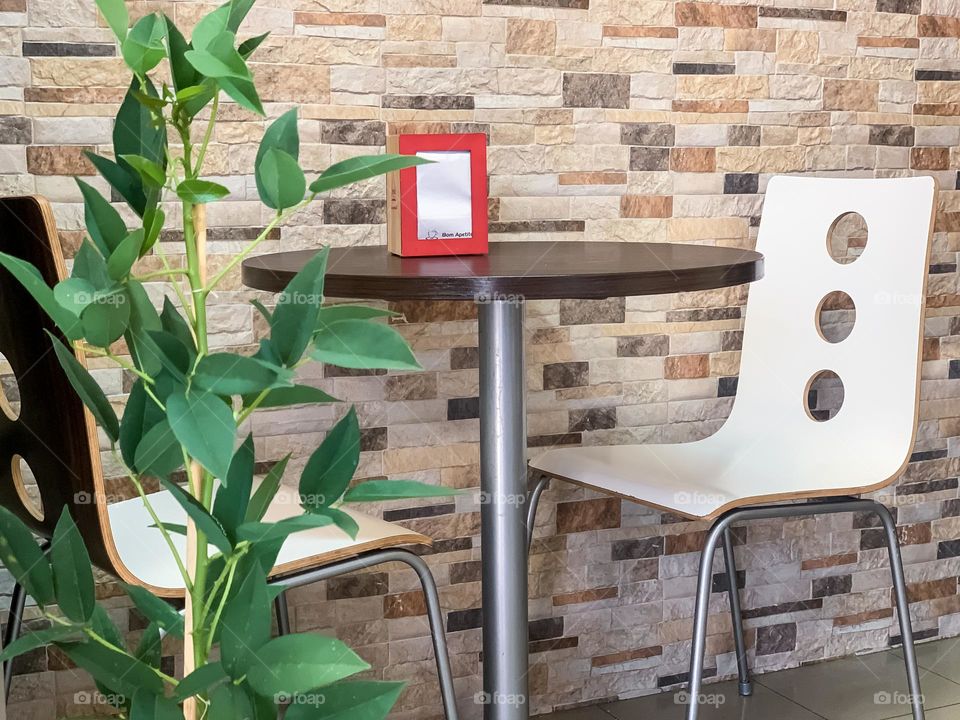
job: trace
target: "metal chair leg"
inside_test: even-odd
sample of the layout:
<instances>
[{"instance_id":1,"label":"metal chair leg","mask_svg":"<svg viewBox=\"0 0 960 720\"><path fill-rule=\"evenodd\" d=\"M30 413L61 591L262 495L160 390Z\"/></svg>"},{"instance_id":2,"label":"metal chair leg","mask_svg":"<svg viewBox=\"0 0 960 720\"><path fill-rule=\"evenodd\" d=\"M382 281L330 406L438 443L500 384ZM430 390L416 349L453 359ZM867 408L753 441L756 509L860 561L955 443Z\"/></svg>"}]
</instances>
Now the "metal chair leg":
<instances>
[{"instance_id":1,"label":"metal chair leg","mask_svg":"<svg viewBox=\"0 0 960 720\"><path fill-rule=\"evenodd\" d=\"M712 582L712 568L715 552L724 532L729 526L730 520L729 516L718 520L708 533L700 561L694 618L693 636L689 677L689 703L685 720L697 720L701 690L707 629L708 613Z\"/></svg>"},{"instance_id":2,"label":"metal chair leg","mask_svg":"<svg viewBox=\"0 0 960 720\"><path fill-rule=\"evenodd\" d=\"M528 499L526 522L527 534L527 545L528 553L532 545L533 536L536 514L541 496L544 491L548 486L552 478L546 475L541 475L539 479L530 493Z\"/></svg>"},{"instance_id":3,"label":"metal chair leg","mask_svg":"<svg viewBox=\"0 0 960 720\"><path fill-rule=\"evenodd\" d=\"M903 652L914 720L924 720L925 715L923 705L921 687L913 640L913 635L900 548L895 523L889 509L879 503L875 503L875 512L880 518L885 530L896 601L898 618L901 632Z\"/></svg>"},{"instance_id":4,"label":"metal chair leg","mask_svg":"<svg viewBox=\"0 0 960 720\"><path fill-rule=\"evenodd\" d=\"M739 695L746 697L752 695L752 683L750 678L742 616L737 579L737 571L731 532L729 526L723 530L723 552L727 578L730 607L735 647L737 658L739 686Z\"/></svg>"},{"instance_id":5,"label":"metal chair leg","mask_svg":"<svg viewBox=\"0 0 960 720\"><path fill-rule=\"evenodd\" d=\"M289 608L286 596L286 591L279 593L274 602L277 621L278 631L278 635L282 636L290 634L291 630L289 614Z\"/></svg>"},{"instance_id":6,"label":"metal chair leg","mask_svg":"<svg viewBox=\"0 0 960 720\"><path fill-rule=\"evenodd\" d=\"M288 589L335 577L390 562L401 562L412 568L417 574L422 586L426 602L445 716L447 720L458 720L454 683L446 642L443 619L437 586L426 562L419 556L408 550L396 548L370 552L359 556L274 580L271 584L281 584Z\"/></svg>"},{"instance_id":7,"label":"metal chair leg","mask_svg":"<svg viewBox=\"0 0 960 720\"><path fill-rule=\"evenodd\" d=\"M6 648L16 641L20 634L27 593L23 586L18 583L14 585L8 617L8 621L3 640L3 647ZM5 698L8 698L12 681L12 676L14 657L5 663L3 670L4 674L4 686Z\"/></svg>"}]
</instances>

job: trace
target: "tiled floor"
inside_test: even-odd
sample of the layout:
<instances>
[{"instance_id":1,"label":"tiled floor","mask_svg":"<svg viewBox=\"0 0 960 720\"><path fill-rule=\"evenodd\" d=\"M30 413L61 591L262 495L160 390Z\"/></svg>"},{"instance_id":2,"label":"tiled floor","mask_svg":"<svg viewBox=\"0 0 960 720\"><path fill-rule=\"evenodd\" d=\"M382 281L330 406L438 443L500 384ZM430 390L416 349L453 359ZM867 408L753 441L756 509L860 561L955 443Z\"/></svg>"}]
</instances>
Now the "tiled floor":
<instances>
[{"instance_id":1,"label":"tiled floor","mask_svg":"<svg viewBox=\"0 0 960 720\"><path fill-rule=\"evenodd\" d=\"M704 700L712 703L703 706L699 715L703 720L906 720L912 719L902 655L897 650L872 655L849 658L758 676L754 680L754 694L748 698L738 697L736 682L704 685ZM927 720L960 720L960 637L921 645L917 649ZM542 716L542 720L684 720L686 707L682 703L682 693L669 692L650 696L561 712Z\"/></svg>"}]
</instances>

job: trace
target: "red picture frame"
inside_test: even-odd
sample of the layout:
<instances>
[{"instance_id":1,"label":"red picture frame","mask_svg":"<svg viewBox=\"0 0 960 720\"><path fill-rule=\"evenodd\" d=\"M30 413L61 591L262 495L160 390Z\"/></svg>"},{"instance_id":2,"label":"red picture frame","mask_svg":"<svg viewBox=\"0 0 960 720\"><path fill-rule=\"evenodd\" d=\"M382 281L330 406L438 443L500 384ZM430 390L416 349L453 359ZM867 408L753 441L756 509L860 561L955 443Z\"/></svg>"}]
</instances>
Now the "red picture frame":
<instances>
[{"instance_id":1,"label":"red picture frame","mask_svg":"<svg viewBox=\"0 0 960 720\"><path fill-rule=\"evenodd\" d=\"M388 249L396 255L409 256L481 255L488 253L488 202L486 153L487 139L484 133L445 134L402 134L388 137L388 151L406 155L415 155L420 152L439 151L465 151L470 152L471 236L462 238L443 238L423 239L418 236L417 166L394 173L388 188Z\"/></svg>"}]
</instances>

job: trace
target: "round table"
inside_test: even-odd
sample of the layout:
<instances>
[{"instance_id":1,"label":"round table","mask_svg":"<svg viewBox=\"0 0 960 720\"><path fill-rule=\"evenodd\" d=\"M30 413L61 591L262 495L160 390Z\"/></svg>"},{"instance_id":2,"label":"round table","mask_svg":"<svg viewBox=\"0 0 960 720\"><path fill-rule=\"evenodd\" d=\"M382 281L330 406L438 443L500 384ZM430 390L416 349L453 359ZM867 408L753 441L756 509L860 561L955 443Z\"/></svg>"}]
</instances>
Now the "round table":
<instances>
[{"instance_id":1,"label":"round table","mask_svg":"<svg viewBox=\"0 0 960 720\"><path fill-rule=\"evenodd\" d=\"M481 514L484 691L485 717L489 720L523 720L527 719L528 617L526 515L526 426L523 348L523 309L526 299L592 299L713 289L751 282L763 276L763 257L749 250L682 244L596 242L491 242L488 256L402 258L389 254L384 246L331 249L324 290L327 297L393 300L460 300L478 302L480 363L480 454L482 499ZM301 250L248 258L242 265L243 284L256 289L279 292L317 250Z\"/></svg>"}]
</instances>

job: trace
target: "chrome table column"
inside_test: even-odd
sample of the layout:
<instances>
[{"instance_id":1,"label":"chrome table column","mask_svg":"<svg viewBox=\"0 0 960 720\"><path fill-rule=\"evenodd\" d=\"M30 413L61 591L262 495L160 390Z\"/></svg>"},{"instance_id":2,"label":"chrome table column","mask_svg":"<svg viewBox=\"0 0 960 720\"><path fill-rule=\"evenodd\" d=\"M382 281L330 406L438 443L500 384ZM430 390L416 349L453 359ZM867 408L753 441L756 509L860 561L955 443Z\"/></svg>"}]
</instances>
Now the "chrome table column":
<instances>
[{"instance_id":1,"label":"chrome table column","mask_svg":"<svg viewBox=\"0 0 960 720\"><path fill-rule=\"evenodd\" d=\"M526 501L526 433L523 331L523 303L512 300L490 300L479 305L480 422L481 428L480 464L481 470L481 514L484 693L484 720L526 720L528 716L528 637L527 550L525 511Z\"/></svg>"}]
</instances>

